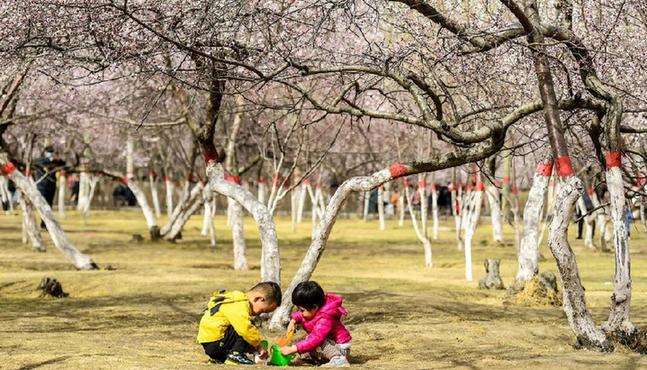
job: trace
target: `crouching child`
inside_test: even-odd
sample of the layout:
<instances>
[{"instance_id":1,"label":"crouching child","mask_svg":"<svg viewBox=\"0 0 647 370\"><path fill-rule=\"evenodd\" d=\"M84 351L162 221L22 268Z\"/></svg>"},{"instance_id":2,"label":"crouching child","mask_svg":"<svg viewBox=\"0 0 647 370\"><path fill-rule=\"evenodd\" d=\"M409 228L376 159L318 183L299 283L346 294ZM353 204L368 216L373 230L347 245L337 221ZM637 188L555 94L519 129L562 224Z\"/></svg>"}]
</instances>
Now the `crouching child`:
<instances>
[{"instance_id":1,"label":"crouching child","mask_svg":"<svg viewBox=\"0 0 647 370\"><path fill-rule=\"evenodd\" d=\"M255 363L247 357L246 353L258 352L262 357L267 356L266 350L260 346L261 339L259 330L251 322L252 317L272 312L280 305L282 296L280 288L275 282L261 282L245 293L240 291L229 291L223 290L213 294L200 321L197 339L211 360L215 362L233 365L251 365Z\"/></svg>"},{"instance_id":2,"label":"crouching child","mask_svg":"<svg viewBox=\"0 0 647 370\"><path fill-rule=\"evenodd\" d=\"M318 363L324 363L322 367L344 367L349 366L348 358L350 351L352 337L342 322L341 317L347 315L347 311L342 307L343 297L325 292L315 281L309 281L298 284L292 294L292 301L298 309L293 315L287 329L289 334L299 325L308 333L307 337L293 345L284 346L280 350L285 355L297 353L302 360Z\"/></svg>"}]
</instances>

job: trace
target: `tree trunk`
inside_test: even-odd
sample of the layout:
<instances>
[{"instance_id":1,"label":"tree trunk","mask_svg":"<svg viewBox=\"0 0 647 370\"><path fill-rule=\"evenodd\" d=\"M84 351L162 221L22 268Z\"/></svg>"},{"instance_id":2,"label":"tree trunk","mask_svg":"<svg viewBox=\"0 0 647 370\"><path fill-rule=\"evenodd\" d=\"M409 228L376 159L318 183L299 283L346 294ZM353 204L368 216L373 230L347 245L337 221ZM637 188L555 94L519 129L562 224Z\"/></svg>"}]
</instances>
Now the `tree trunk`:
<instances>
[{"instance_id":1,"label":"tree trunk","mask_svg":"<svg viewBox=\"0 0 647 370\"><path fill-rule=\"evenodd\" d=\"M249 270L246 254L246 245L244 237L243 208L238 202L230 198L227 198L231 211L231 220L234 263L234 270Z\"/></svg>"},{"instance_id":2,"label":"tree trunk","mask_svg":"<svg viewBox=\"0 0 647 370\"><path fill-rule=\"evenodd\" d=\"M161 209L159 199L157 186L157 182L154 178L153 173L149 172L148 176L149 180L149 184L151 191L151 195L156 218L159 218L161 215Z\"/></svg>"},{"instance_id":3,"label":"tree trunk","mask_svg":"<svg viewBox=\"0 0 647 370\"><path fill-rule=\"evenodd\" d=\"M19 203L21 208L23 212L23 225L24 231L32 245L32 250L39 252L46 252L46 247L42 239L39 225L36 223L33 212L33 206L25 196L21 194L19 198Z\"/></svg>"},{"instance_id":4,"label":"tree trunk","mask_svg":"<svg viewBox=\"0 0 647 370\"><path fill-rule=\"evenodd\" d=\"M366 221L368 220L369 209L370 203L370 192L365 192L364 195L364 201L363 216L363 220Z\"/></svg>"},{"instance_id":5,"label":"tree trunk","mask_svg":"<svg viewBox=\"0 0 647 370\"><path fill-rule=\"evenodd\" d=\"M171 180L167 175L165 178L165 185L166 195L165 202L167 214L170 219L174 209L173 204L173 192L174 186Z\"/></svg>"},{"instance_id":6,"label":"tree trunk","mask_svg":"<svg viewBox=\"0 0 647 370\"><path fill-rule=\"evenodd\" d=\"M432 234L433 239L436 240L438 239L439 224L439 220L438 197L438 192L436 187L435 180L431 185L432 210L433 229Z\"/></svg>"},{"instance_id":7,"label":"tree trunk","mask_svg":"<svg viewBox=\"0 0 647 370\"><path fill-rule=\"evenodd\" d=\"M303 215L305 207L307 192L306 185L307 187L307 180L304 180L300 187L299 186L298 197L298 209L297 218L296 222L299 224L302 223L303 219Z\"/></svg>"},{"instance_id":8,"label":"tree trunk","mask_svg":"<svg viewBox=\"0 0 647 370\"><path fill-rule=\"evenodd\" d=\"M383 192L383 188L381 185L378 189L377 204L378 211L379 225L380 230L384 231L385 229L385 218L384 213Z\"/></svg>"},{"instance_id":9,"label":"tree trunk","mask_svg":"<svg viewBox=\"0 0 647 370\"><path fill-rule=\"evenodd\" d=\"M56 248L60 250L65 258L74 265L77 269L85 270L98 269L97 265L87 256L78 251L74 245L69 241L59 224L55 218L51 208L31 181L20 173L11 162L1 161L0 164L2 174L12 180L21 192L37 210L41 218L44 222Z\"/></svg>"},{"instance_id":10,"label":"tree trunk","mask_svg":"<svg viewBox=\"0 0 647 370\"><path fill-rule=\"evenodd\" d=\"M420 230L413 208L411 196L408 187L406 187L403 194L406 198L410 216L414 230L416 235L419 240L423 245L425 261L425 267L432 268L432 247L430 241L423 231Z\"/></svg>"},{"instance_id":11,"label":"tree trunk","mask_svg":"<svg viewBox=\"0 0 647 370\"><path fill-rule=\"evenodd\" d=\"M493 239L496 243L503 243L502 218L502 210L501 206L499 189L493 185L489 185L486 192L490 209Z\"/></svg>"},{"instance_id":12,"label":"tree trunk","mask_svg":"<svg viewBox=\"0 0 647 370\"><path fill-rule=\"evenodd\" d=\"M564 310L571 328L575 334L580 345L587 348L605 351L610 351L612 347L603 332L596 327L587 308L583 286L582 286L575 257L567 238L568 228L574 206L583 188L582 182L576 176L569 176L564 178L556 198L554 217L550 229L548 244L556 260L564 287Z\"/></svg>"},{"instance_id":13,"label":"tree trunk","mask_svg":"<svg viewBox=\"0 0 647 370\"><path fill-rule=\"evenodd\" d=\"M544 201L552 171L552 162L546 162L538 165L528 197L524 208L523 221L523 227L522 231L518 257L519 269L516 276L516 281L528 281L538 274L539 241L538 232L544 205Z\"/></svg>"},{"instance_id":14,"label":"tree trunk","mask_svg":"<svg viewBox=\"0 0 647 370\"><path fill-rule=\"evenodd\" d=\"M203 188L199 183L187 194L185 194L178 204L171 217L168 223L161 228L160 234L166 241L175 241L178 237L184 226L193 214L197 211L204 201L202 194Z\"/></svg>"},{"instance_id":15,"label":"tree trunk","mask_svg":"<svg viewBox=\"0 0 647 370\"><path fill-rule=\"evenodd\" d=\"M610 198L611 219L613 224L614 236L615 258L615 280L614 289L611 299L611 304L609 317L607 321L603 324L603 328L607 331L626 335L630 335L634 333L636 329L630 320L631 286L630 254L626 228L625 227L625 199L622 175L620 164L620 152L617 152L618 159L616 164L610 157L614 154L607 155L607 161L606 180Z\"/></svg>"},{"instance_id":16,"label":"tree trunk","mask_svg":"<svg viewBox=\"0 0 647 370\"><path fill-rule=\"evenodd\" d=\"M471 248L473 239L480 215L482 203L483 188L483 184L479 183L474 191L468 196L468 200L466 202L466 209L464 213L464 223L465 229L464 237L465 271L466 281L473 281L472 258L472 252Z\"/></svg>"},{"instance_id":17,"label":"tree trunk","mask_svg":"<svg viewBox=\"0 0 647 370\"><path fill-rule=\"evenodd\" d=\"M58 212L61 219L65 219L65 201L67 184L67 180L65 171L59 171L58 192Z\"/></svg>"},{"instance_id":18,"label":"tree trunk","mask_svg":"<svg viewBox=\"0 0 647 370\"><path fill-rule=\"evenodd\" d=\"M275 227L270 213L266 206L258 201L249 191L238 185L230 183L224 179L224 172L222 166L212 161L208 161L207 168L208 188L222 195L232 198L241 204L254 218L258 226L261 239L262 252L261 255L261 280L280 283L280 256L277 237Z\"/></svg>"},{"instance_id":19,"label":"tree trunk","mask_svg":"<svg viewBox=\"0 0 647 370\"><path fill-rule=\"evenodd\" d=\"M148 227L151 240L158 240L160 237L160 230L155 218L153 211L150 206L144 192L133 178L129 178L125 180L127 185L133 193L136 198L139 205L143 213Z\"/></svg>"},{"instance_id":20,"label":"tree trunk","mask_svg":"<svg viewBox=\"0 0 647 370\"><path fill-rule=\"evenodd\" d=\"M421 222L422 233L427 239L428 235L428 202L426 190L426 183L424 174L418 174L418 190L420 198Z\"/></svg>"}]
</instances>

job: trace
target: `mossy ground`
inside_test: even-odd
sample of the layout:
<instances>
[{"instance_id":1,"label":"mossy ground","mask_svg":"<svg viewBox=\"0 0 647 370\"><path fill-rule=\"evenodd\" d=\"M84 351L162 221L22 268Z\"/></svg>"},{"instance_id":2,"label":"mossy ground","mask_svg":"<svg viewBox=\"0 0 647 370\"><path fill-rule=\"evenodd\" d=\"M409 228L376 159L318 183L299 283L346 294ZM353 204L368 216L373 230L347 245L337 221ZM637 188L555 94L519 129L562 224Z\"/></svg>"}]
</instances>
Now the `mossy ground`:
<instances>
[{"instance_id":1,"label":"mossy ground","mask_svg":"<svg viewBox=\"0 0 647 370\"><path fill-rule=\"evenodd\" d=\"M76 272L52 245L47 253L35 253L20 242L20 216L0 215L0 368L72 368L83 369L146 368L213 369L195 341L197 322L211 292L221 288L244 289L255 283L259 276L259 246L257 230L249 217L245 223L251 271L239 272L232 269L231 239L223 215L216 218L218 245L215 252L199 233L201 218L196 216L186 227L183 240L175 244L160 242L128 243L133 233L147 234L141 213L134 210L93 212L87 225L72 211L62 223L73 243L102 267L110 265L116 270ZM365 369L496 368L647 368L647 359L620 348L610 355L572 349L574 339L560 308L504 306L505 291L478 291L477 281L484 273L481 263L487 255L501 258L501 274L506 284L511 284L517 267L514 248L492 244L487 222L480 226L474 241L474 282L464 281L464 255L456 249L450 219L442 224L439 240L433 242L434 268L424 269L422 250L409 223L400 229L394 220L388 221L386 232L379 231L377 221L339 220L314 277L327 290L343 294L350 316L345 320L354 337L352 366ZM598 324L606 317L613 278L613 255L584 249L580 240L573 240L589 305ZM644 234L634 232L632 241L633 293L633 320L640 326L647 325L647 247ZM305 223L292 233L288 219L280 216L277 221L283 264L283 283L286 287L309 244L310 225ZM71 297L62 299L41 298L35 289L43 276L57 277ZM554 261L545 245L540 252L546 257L540 269L556 271ZM512 241L512 229L506 226L506 238ZM273 340L278 335L266 333Z\"/></svg>"}]
</instances>

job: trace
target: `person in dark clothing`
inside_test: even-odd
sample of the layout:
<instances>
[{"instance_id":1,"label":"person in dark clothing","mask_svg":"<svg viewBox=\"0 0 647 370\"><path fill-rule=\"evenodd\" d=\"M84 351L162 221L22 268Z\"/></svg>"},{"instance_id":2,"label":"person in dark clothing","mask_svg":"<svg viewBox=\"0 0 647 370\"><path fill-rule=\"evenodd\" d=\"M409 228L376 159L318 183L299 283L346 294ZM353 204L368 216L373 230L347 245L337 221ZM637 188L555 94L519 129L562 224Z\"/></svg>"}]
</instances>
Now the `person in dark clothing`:
<instances>
[{"instance_id":1,"label":"person in dark clothing","mask_svg":"<svg viewBox=\"0 0 647 370\"><path fill-rule=\"evenodd\" d=\"M582 235L584 223L584 218L582 213L580 207L576 207L576 217L579 218L578 225L578 234L577 239L582 239ZM582 196L586 210L587 214L594 209L593 204L589 194L585 192ZM592 228L593 238L595 235L595 219L592 222Z\"/></svg>"},{"instance_id":2,"label":"person in dark clothing","mask_svg":"<svg viewBox=\"0 0 647 370\"><path fill-rule=\"evenodd\" d=\"M35 169L35 180L37 188L50 207L52 206L57 186L56 172L65 168L65 161L62 160L52 146L47 146L42 157L37 159L34 163ZM45 223L41 220L41 228L45 228Z\"/></svg>"},{"instance_id":3,"label":"person in dark clothing","mask_svg":"<svg viewBox=\"0 0 647 370\"><path fill-rule=\"evenodd\" d=\"M132 192L127 186L122 184L118 184L113 191L113 203L117 206L121 206L125 205L132 206L137 206L137 201L135 196Z\"/></svg>"}]
</instances>

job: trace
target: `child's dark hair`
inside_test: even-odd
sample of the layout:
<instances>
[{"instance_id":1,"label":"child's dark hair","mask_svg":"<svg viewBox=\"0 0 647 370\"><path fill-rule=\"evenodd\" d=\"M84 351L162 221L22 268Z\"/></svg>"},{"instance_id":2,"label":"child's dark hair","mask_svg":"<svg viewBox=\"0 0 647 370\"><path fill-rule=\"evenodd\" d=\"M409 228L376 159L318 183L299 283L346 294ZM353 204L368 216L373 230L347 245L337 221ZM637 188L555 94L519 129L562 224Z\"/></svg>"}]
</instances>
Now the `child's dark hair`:
<instances>
[{"instance_id":1,"label":"child's dark hair","mask_svg":"<svg viewBox=\"0 0 647 370\"><path fill-rule=\"evenodd\" d=\"M268 281L266 282L260 282L250 289L250 291L261 291L266 299L269 303L273 303L280 307L282 299L282 293L279 285L274 282Z\"/></svg>"},{"instance_id":2,"label":"child's dark hair","mask_svg":"<svg viewBox=\"0 0 647 370\"><path fill-rule=\"evenodd\" d=\"M321 308L325 302L325 295L323 290L317 282L313 281L306 281L298 284L292 293L292 302L293 304L304 308L310 310L316 307Z\"/></svg>"}]
</instances>

